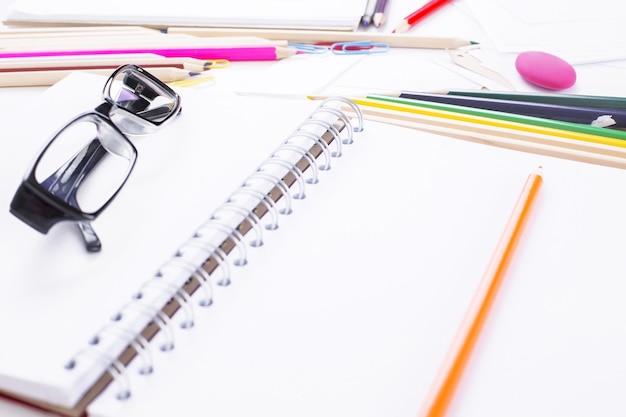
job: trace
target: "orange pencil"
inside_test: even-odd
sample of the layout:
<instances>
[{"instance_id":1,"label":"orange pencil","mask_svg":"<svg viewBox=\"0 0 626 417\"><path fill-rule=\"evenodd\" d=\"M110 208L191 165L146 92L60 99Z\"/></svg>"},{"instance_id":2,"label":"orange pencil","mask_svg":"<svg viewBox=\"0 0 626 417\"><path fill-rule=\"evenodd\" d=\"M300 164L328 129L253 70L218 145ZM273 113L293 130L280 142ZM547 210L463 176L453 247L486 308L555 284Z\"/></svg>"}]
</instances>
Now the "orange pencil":
<instances>
[{"instance_id":1,"label":"orange pencil","mask_svg":"<svg viewBox=\"0 0 626 417\"><path fill-rule=\"evenodd\" d=\"M473 299L469 309L458 332L436 380L419 415L421 417L444 417L481 330L487 318L490 309L514 252L523 230L542 181L542 170L540 166L536 171L530 174L519 197L482 279L480 286Z\"/></svg>"}]
</instances>

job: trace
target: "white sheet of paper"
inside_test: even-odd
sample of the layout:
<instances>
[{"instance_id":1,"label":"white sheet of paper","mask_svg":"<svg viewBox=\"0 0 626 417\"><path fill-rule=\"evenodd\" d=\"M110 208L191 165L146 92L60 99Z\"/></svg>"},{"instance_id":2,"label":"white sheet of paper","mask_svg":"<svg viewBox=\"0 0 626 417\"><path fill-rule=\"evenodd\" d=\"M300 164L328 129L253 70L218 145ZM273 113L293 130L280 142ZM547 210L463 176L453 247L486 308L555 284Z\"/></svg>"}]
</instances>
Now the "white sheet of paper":
<instances>
[{"instance_id":1,"label":"white sheet of paper","mask_svg":"<svg viewBox=\"0 0 626 417\"><path fill-rule=\"evenodd\" d=\"M573 64L619 60L626 59L626 29L621 18L626 7L622 2L605 0L592 4L560 1L552 2L533 1L529 2L516 2L509 0L460 0L467 5L475 19L483 28L499 52L521 52L531 50L538 50L555 54Z\"/></svg>"}]
</instances>

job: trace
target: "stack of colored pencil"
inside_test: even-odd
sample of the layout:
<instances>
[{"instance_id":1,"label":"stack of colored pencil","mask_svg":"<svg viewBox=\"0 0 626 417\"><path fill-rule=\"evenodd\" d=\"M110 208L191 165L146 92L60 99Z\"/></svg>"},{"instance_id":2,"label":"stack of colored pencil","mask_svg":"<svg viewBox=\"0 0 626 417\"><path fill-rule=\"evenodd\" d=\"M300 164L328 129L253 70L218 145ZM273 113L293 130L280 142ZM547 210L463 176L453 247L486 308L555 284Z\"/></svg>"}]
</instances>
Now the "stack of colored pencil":
<instances>
[{"instance_id":1,"label":"stack of colored pencil","mask_svg":"<svg viewBox=\"0 0 626 417\"><path fill-rule=\"evenodd\" d=\"M132 63L145 67L156 76L166 82L185 80L194 77L202 76L205 71L225 66L231 61L254 60L275 60L294 55L296 50L288 46L286 41L268 40L256 37L229 37L209 38L180 34L167 34L148 28L123 26L117 27L24 28L0 30L0 86L42 86L51 85L72 71L84 71L108 75L119 65Z\"/></svg>"},{"instance_id":2,"label":"stack of colored pencil","mask_svg":"<svg viewBox=\"0 0 626 417\"><path fill-rule=\"evenodd\" d=\"M626 125L626 99L619 97L587 96L556 94L508 93L475 91L451 91L431 94L404 92L391 95L370 95L364 98L354 98L355 102L360 105L367 119L394 124L462 139L513 149L626 169L626 132L618 128ZM609 121L606 125L591 123L598 120ZM613 123L613 128L601 127ZM508 107L496 107L504 104Z\"/></svg>"}]
</instances>

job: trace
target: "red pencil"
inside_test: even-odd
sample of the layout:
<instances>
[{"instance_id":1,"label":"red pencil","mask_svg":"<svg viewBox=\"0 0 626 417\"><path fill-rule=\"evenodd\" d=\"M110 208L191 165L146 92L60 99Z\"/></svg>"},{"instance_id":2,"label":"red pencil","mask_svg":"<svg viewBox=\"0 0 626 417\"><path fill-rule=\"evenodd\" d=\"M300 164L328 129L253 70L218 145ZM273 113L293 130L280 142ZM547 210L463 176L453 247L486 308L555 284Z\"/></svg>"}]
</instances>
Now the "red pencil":
<instances>
[{"instance_id":1,"label":"red pencil","mask_svg":"<svg viewBox=\"0 0 626 417\"><path fill-rule=\"evenodd\" d=\"M401 33L405 32L413 26L420 20L438 9L453 0L431 0L423 6L405 18L393 31L393 33Z\"/></svg>"}]
</instances>

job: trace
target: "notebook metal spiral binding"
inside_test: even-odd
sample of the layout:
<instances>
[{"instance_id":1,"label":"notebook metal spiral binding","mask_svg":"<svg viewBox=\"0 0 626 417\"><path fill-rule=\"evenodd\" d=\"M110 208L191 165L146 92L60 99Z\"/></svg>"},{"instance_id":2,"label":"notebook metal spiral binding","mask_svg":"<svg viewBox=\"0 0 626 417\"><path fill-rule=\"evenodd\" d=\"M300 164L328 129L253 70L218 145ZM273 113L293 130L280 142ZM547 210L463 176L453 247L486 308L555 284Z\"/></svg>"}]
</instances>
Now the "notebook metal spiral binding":
<instances>
[{"instance_id":1,"label":"notebook metal spiral binding","mask_svg":"<svg viewBox=\"0 0 626 417\"><path fill-rule=\"evenodd\" d=\"M311 172L311 177L305 180L306 183L311 184L317 184L319 180L318 167L314 157L312 155L308 150L298 146L288 143L283 143L270 157L281 157L280 155L284 152L297 152L301 159L305 159L308 164L309 168Z\"/></svg>"},{"instance_id":2,"label":"notebook metal spiral binding","mask_svg":"<svg viewBox=\"0 0 626 417\"><path fill-rule=\"evenodd\" d=\"M259 187L265 188L264 184L260 184L259 181L269 184L278 189L279 193L283 200L285 207L279 210L279 214L288 215L292 213L292 195L289 191L289 186L286 182L285 179L280 177L276 174L264 171L262 166L248 178L244 184L245 187L251 183L257 183Z\"/></svg>"},{"instance_id":3,"label":"notebook metal spiral binding","mask_svg":"<svg viewBox=\"0 0 626 417\"><path fill-rule=\"evenodd\" d=\"M139 370L140 374L146 375L152 373L153 369L153 363L151 350L149 348L149 342L141 334L136 335L128 329L118 326L113 323L107 325L92 338L89 342L90 345L95 345L99 344L102 337L107 337L108 334L112 333L115 338L120 338L133 347L142 361L142 365Z\"/></svg>"},{"instance_id":4,"label":"notebook metal spiral binding","mask_svg":"<svg viewBox=\"0 0 626 417\"><path fill-rule=\"evenodd\" d=\"M259 216L255 213L253 211L249 211L239 205L238 205L236 201L229 198L220 208L221 211L231 211L236 213L246 219L251 226L255 233L256 238L249 242L250 246L255 247L259 247L263 245L263 237L261 227L261 220Z\"/></svg>"},{"instance_id":5,"label":"notebook metal spiral binding","mask_svg":"<svg viewBox=\"0 0 626 417\"><path fill-rule=\"evenodd\" d=\"M270 198L267 194L250 187L247 184L243 184L229 199L228 201L237 201L236 197L243 194L250 197L255 198L263 204L266 215L268 212L271 217L272 221L263 227L267 230L276 230L278 227L278 210L276 207L276 202ZM256 216L259 217L254 211L250 211Z\"/></svg>"},{"instance_id":6,"label":"notebook metal spiral binding","mask_svg":"<svg viewBox=\"0 0 626 417\"><path fill-rule=\"evenodd\" d=\"M218 271L222 272L222 279L216 279L217 284L221 286L228 286L231 282L231 272L227 257L228 257L227 253L220 247L209 242L203 241L201 235L197 234L192 238L193 240L186 243L184 247L200 249L204 253L208 253L204 260L211 258L216 264L214 268L210 271L208 271L200 266L197 268L204 269L206 273L212 275Z\"/></svg>"},{"instance_id":7,"label":"notebook metal spiral binding","mask_svg":"<svg viewBox=\"0 0 626 417\"><path fill-rule=\"evenodd\" d=\"M145 295L144 293L137 293L134 297L134 299L131 303L127 304L123 310L127 311L130 310L136 310L141 315L152 319L152 322L158 327L160 332L165 340L160 346L160 350L167 351L174 349L174 336L171 318L160 309L141 301Z\"/></svg>"},{"instance_id":8,"label":"notebook metal spiral binding","mask_svg":"<svg viewBox=\"0 0 626 417\"><path fill-rule=\"evenodd\" d=\"M69 371L74 370L79 364L81 358L88 357L88 360L98 362L106 367L106 372L117 385L117 389L116 398L120 400L128 399L131 395L129 378L127 374L125 366L120 359L104 353L95 349L88 347L77 353L64 367Z\"/></svg>"},{"instance_id":9,"label":"notebook metal spiral binding","mask_svg":"<svg viewBox=\"0 0 626 417\"><path fill-rule=\"evenodd\" d=\"M336 151L329 153L333 157L338 157L342 156L342 141L339 133L333 125L327 121L323 121L318 119L309 119L302 123L299 128L298 133L300 129L304 129L308 125L316 125L324 128L331 132L334 138L333 142L336 147ZM334 111L334 109L320 109L319 112L328 112L335 115L339 118L343 113L338 111ZM318 140L318 143L324 144L323 146L329 151L329 146L326 142ZM330 168L330 164L328 162L328 169Z\"/></svg>"},{"instance_id":10,"label":"notebook metal spiral binding","mask_svg":"<svg viewBox=\"0 0 626 417\"><path fill-rule=\"evenodd\" d=\"M295 199L305 199L305 187L304 183L303 172L295 165L293 165L286 161L275 156L270 156L262 165L260 169L265 166L274 164L286 169L293 175L298 186L299 191L290 195Z\"/></svg>"},{"instance_id":11,"label":"notebook metal spiral binding","mask_svg":"<svg viewBox=\"0 0 626 417\"><path fill-rule=\"evenodd\" d=\"M117 398L122 400L131 396L131 390L126 367L137 356L143 361L139 372L145 375L152 373L151 345L157 333L162 341L159 348L162 352L174 349L174 332L172 318L182 312L184 317L180 324L183 329L193 328L194 320L194 306L191 299L198 290L203 293L198 304L202 307L213 305L213 283L224 287L231 283L230 265L243 266L247 263L246 244L256 248L263 244L263 229L270 231L278 229L279 214L288 215L293 212L292 200L305 199L305 186L319 183L319 171L330 170L332 158L342 157L343 145L353 143L353 133L363 131L363 116L358 106L350 100L342 97L332 97L323 101L228 198L195 232L157 272L151 279L145 282L128 303L120 309L83 350L79 351L65 366L70 371L79 365L82 357L89 357L105 366L109 378L100 381L103 390L111 381L117 384ZM107 353L107 346L100 346L109 334L114 334L128 346L117 358ZM356 126L342 107L351 107L357 121ZM142 333L133 331L138 321L144 323ZM248 232L255 236L246 240Z\"/></svg>"},{"instance_id":12,"label":"notebook metal spiral binding","mask_svg":"<svg viewBox=\"0 0 626 417\"><path fill-rule=\"evenodd\" d=\"M203 236L209 234L206 229L215 229L224 234L225 238L229 238L233 241L235 246L239 251L239 257L233 261L233 265L238 266L245 266L247 263L247 252L246 247L242 233L238 230L236 226L230 226L221 222L219 218L215 214L197 230L195 238L201 240L203 239Z\"/></svg>"},{"instance_id":13,"label":"notebook metal spiral binding","mask_svg":"<svg viewBox=\"0 0 626 417\"><path fill-rule=\"evenodd\" d=\"M197 304L203 307L207 307L213 304L213 288L210 275L202 268L197 267L191 262L184 259L183 253L179 251L175 259L169 261L167 266L184 269L188 272L190 277L194 278L200 285L199 290L202 290L203 295Z\"/></svg>"},{"instance_id":14,"label":"notebook metal spiral binding","mask_svg":"<svg viewBox=\"0 0 626 417\"><path fill-rule=\"evenodd\" d=\"M304 146L300 144L298 145L291 142L294 138L300 139L304 138L311 140L313 144L318 145L320 150L320 154L323 154L325 163L320 165L321 164L316 164L318 169L322 171L330 170L331 164L331 154L328 143L319 137L310 132L306 131L296 131L297 135L292 135L287 139L286 144L296 146ZM302 142L301 140L297 142Z\"/></svg>"},{"instance_id":15,"label":"notebook metal spiral binding","mask_svg":"<svg viewBox=\"0 0 626 417\"><path fill-rule=\"evenodd\" d=\"M149 288L161 291L169 297L175 300L179 305L184 313L185 319L180 322L180 327L185 329L193 327L194 323L194 310L190 302L191 298L188 292L183 288L178 287L161 279L162 275L158 274L155 278L144 283L140 290L142 294Z\"/></svg>"}]
</instances>

